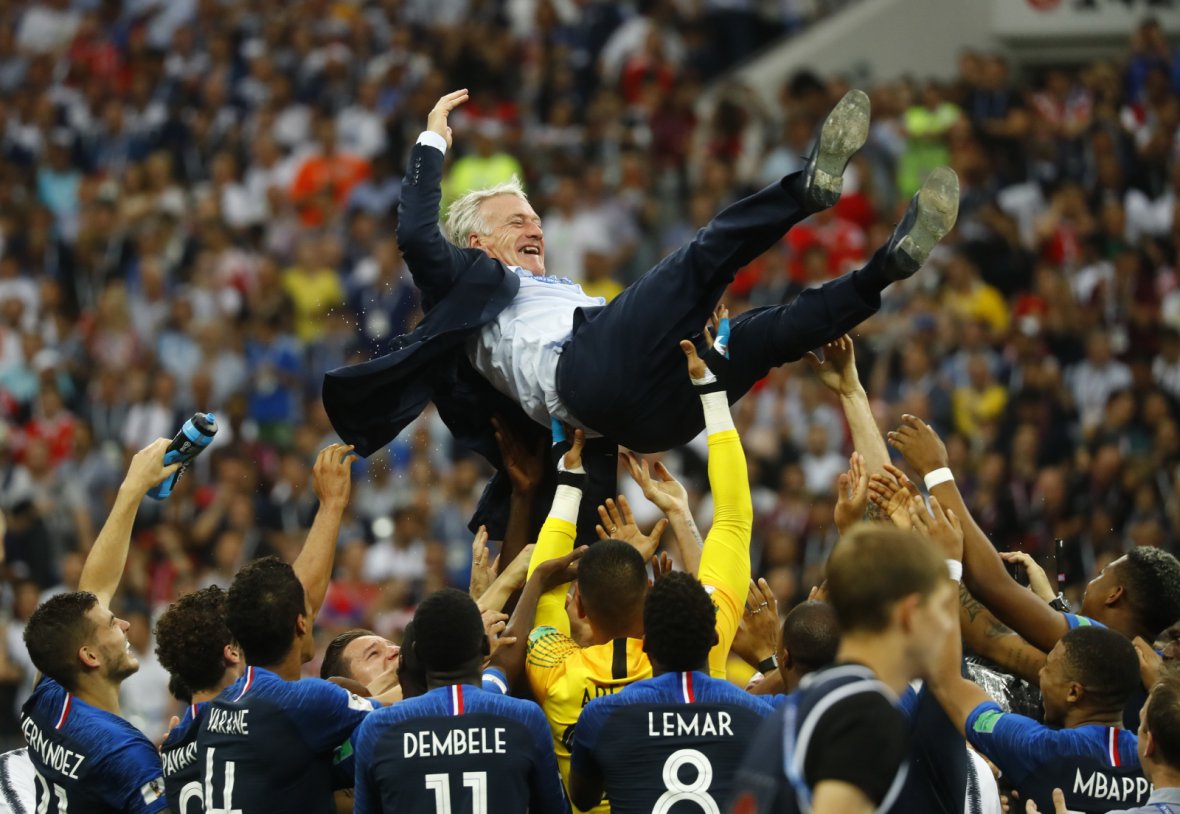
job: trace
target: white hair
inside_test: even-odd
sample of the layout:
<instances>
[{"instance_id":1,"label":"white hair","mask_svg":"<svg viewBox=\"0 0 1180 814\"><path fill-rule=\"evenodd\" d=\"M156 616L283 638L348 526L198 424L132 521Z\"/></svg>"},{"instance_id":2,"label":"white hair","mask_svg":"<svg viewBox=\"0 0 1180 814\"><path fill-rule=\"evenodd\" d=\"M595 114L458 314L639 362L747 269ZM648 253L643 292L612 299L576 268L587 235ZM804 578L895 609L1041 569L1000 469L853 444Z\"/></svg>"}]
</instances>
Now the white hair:
<instances>
[{"instance_id":1,"label":"white hair","mask_svg":"<svg viewBox=\"0 0 1180 814\"><path fill-rule=\"evenodd\" d=\"M514 195L527 203L528 198L518 177L514 175L509 181L487 188L470 192L453 202L448 209L443 226L443 232L446 239L460 248L466 248L470 234L488 235L492 232L483 219L480 212L483 202L491 198L503 195Z\"/></svg>"}]
</instances>

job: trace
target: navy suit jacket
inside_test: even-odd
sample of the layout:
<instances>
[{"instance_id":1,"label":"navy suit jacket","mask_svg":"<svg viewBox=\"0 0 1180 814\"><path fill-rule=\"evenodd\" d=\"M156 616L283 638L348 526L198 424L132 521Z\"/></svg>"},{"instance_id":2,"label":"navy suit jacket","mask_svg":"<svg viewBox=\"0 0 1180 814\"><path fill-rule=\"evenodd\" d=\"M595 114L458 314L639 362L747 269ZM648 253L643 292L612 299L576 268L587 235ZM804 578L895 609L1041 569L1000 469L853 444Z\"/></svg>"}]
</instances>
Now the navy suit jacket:
<instances>
[{"instance_id":1,"label":"navy suit jacket","mask_svg":"<svg viewBox=\"0 0 1180 814\"><path fill-rule=\"evenodd\" d=\"M399 207L397 240L415 284L421 290L424 318L411 333L394 338L389 353L365 363L334 369L326 374L322 394L325 410L337 434L366 458L390 442L432 402L458 443L481 454L500 471L501 457L489 422L495 414L506 420L531 445L548 432L526 416L517 403L494 389L466 360L465 340L497 317L514 298L519 288L519 277L479 249L459 249L445 240L438 225L444 155L434 147L418 144L413 147ZM489 483L471 524L472 530L485 523L494 540L502 534L512 487L501 471ZM547 513L548 504L536 508Z\"/></svg>"}]
</instances>

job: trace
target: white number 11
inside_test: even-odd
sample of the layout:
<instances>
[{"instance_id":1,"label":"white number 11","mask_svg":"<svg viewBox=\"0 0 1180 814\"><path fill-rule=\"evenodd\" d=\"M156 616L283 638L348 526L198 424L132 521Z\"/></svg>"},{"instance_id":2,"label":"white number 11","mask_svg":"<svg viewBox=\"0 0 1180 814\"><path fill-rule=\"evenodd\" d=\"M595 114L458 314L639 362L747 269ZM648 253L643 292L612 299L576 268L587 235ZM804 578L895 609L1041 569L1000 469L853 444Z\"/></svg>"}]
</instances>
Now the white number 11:
<instances>
[{"instance_id":1,"label":"white number 11","mask_svg":"<svg viewBox=\"0 0 1180 814\"><path fill-rule=\"evenodd\" d=\"M436 814L452 814L449 775L445 773L438 773L425 775L425 787L434 792L435 798ZM487 791L486 772L463 772L463 786L472 788L473 814L487 814Z\"/></svg>"}]
</instances>

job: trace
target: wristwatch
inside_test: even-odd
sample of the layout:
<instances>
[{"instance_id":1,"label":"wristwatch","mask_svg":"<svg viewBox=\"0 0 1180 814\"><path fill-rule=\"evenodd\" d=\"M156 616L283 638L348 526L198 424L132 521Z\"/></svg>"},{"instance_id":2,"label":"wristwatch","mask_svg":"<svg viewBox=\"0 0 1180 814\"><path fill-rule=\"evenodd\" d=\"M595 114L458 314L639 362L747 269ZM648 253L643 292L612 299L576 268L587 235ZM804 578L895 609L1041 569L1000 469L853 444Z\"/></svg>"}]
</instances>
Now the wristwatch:
<instances>
[{"instance_id":1,"label":"wristwatch","mask_svg":"<svg viewBox=\"0 0 1180 814\"><path fill-rule=\"evenodd\" d=\"M757 670L764 675L778 669L778 663L777 654L773 654L762 661L757 665Z\"/></svg>"},{"instance_id":2,"label":"wristwatch","mask_svg":"<svg viewBox=\"0 0 1180 814\"><path fill-rule=\"evenodd\" d=\"M1071 606L1069 602L1062 593L1060 593L1048 603L1050 607L1063 613L1070 613L1072 610Z\"/></svg>"}]
</instances>

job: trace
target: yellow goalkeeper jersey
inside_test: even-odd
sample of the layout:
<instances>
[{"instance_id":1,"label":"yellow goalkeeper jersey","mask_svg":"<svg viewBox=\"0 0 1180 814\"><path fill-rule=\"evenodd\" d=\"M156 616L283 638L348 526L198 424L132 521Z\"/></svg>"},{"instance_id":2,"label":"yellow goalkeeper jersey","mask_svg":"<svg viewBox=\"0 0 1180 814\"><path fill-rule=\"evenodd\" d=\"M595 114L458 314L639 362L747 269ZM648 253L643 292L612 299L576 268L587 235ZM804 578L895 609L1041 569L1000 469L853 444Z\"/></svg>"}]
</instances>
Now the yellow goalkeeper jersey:
<instances>
[{"instance_id":1,"label":"yellow goalkeeper jersey","mask_svg":"<svg viewBox=\"0 0 1180 814\"><path fill-rule=\"evenodd\" d=\"M548 720L563 781L568 787L573 731L582 709L594 698L614 693L633 682L653 676L651 666L640 639L622 638L582 649L570 636L564 585L545 594L539 600L535 627L529 638L526 672L530 685ZM729 430L709 435L709 477L714 497L714 521L702 548L698 578L710 594L717 609L716 628L719 640L709 654L710 676L725 680L729 652L742 615L750 577L749 548L753 514L745 458L737 432ZM577 535L574 523L552 516L546 520L533 553L529 572L541 562L570 553ZM595 814L607 814L610 810L608 800L591 810Z\"/></svg>"}]
</instances>

